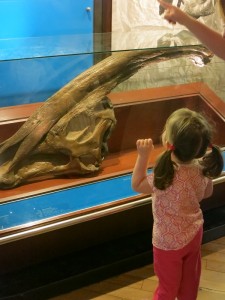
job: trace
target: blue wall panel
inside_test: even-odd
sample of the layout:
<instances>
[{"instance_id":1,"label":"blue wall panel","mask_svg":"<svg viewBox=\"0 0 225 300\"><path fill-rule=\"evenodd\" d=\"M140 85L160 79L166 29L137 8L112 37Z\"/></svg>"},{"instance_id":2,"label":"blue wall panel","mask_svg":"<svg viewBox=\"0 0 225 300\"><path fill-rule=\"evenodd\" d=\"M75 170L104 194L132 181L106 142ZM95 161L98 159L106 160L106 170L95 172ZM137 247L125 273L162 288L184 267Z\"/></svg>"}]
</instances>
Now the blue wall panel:
<instances>
[{"instance_id":1,"label":"blue wall panel","mask_svg":"<svg viewBox=\"0 0 225 300\"><path fill-rule=\"evenodd\" d=\"M93 65L93 45L93 0L83 0L81 1L71 0L0 0L0 77L1 81L0 88L0 107L10 106L35 102L44 101L76 76ZM89 53L82 55L75 55L80 53ZM90 10L86 9L90 6Z\"/></svg>"},{"instance_id":2,"label":"blue wall panel","mask_svg":"<svg viewBox=\"0 0 225 300\"><path fill-rule=\"evenodd\" d=\"M93 0L84 0L80 1L74 0L0 0L0 23L1 27L0 34L0 38L12 38L25 37L61 35L67 34L84 33L92 32L92 25ZM86 7L91 7L92 11L87 11Z\"/></svg>"}]
</instances>

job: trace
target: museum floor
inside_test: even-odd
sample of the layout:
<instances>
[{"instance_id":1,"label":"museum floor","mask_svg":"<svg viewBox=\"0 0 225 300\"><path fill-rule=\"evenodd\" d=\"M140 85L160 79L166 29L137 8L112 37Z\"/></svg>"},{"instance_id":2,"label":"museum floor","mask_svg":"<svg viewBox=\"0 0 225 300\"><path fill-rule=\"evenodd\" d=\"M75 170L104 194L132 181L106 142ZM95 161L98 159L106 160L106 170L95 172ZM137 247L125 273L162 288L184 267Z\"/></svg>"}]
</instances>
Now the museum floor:
<instances>
[{"instance_id":1,"label":"museum floor","mask_svg":"<svg viewBox=\"0 0 225 300\"><path fill-rule=\"evenodd\" d=\"M152 295L157 283L157 279L154 275L152 265L148 265L108 279L62 295L48 299L55 300L152 300ZM199 292L197 300L225 300L225 237L223 237L202 245L202 273Z\"/></svg>"}]
</instances>

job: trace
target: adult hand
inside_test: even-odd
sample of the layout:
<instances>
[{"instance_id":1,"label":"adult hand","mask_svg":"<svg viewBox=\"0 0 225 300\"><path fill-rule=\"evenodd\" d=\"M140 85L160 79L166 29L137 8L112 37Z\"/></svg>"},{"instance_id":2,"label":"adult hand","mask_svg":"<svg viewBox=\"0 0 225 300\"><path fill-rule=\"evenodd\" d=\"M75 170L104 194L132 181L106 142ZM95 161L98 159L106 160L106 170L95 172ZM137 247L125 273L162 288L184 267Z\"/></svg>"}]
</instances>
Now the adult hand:
<instances>
[{"instance_id":1,"label":"adult hand","mask_svg":"<svg viewBox=\"0 0 225 300\"><path fill-rule=\"evenodd\" d=\"M181 9L177 7L172 5L169 3L162 0L158 0L158 1L163 8L165 9L164 16L164 17L169 23L176 24L176 22L183 24L184 21L187 16Z\"/></svg>"}]
</instances>

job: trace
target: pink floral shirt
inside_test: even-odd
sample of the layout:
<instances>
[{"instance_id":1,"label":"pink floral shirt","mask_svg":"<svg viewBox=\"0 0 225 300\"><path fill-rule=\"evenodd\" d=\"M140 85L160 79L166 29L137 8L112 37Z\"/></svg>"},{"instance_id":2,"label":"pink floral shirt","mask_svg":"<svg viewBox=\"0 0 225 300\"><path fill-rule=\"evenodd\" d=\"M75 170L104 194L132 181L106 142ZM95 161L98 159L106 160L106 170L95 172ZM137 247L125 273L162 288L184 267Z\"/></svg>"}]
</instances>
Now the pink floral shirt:
<instances>
[{"instance_id":1,"label":"pink floral shirt","mask_svg":"<svg viewBox=\"0 0 225 300\"><path fill-rule=\"evenodd\" d=\"M154 221L153 230L153 245L159 249L168 250L175 250L183 248L186 245L193 239L203 224L203 214L199 202L203 199L208 197L212 194L213 188L212 180L202 175L202 170L197 160L191 164L179 164L176 170L173 182L171 186L164 190L160 190L153 186L153 182L154 174L150 174L148 177L148 181L153 190L152 197L152 205Z\"/></svg>"}]
</instances>

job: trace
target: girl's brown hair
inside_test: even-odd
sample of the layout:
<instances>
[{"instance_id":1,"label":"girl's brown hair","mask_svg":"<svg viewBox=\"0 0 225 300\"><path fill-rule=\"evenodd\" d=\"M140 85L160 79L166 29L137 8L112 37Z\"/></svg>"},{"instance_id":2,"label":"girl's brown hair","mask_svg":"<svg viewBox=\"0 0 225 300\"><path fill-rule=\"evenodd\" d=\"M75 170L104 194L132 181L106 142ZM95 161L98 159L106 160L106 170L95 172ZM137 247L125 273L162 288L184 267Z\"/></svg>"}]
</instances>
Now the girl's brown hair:
<instances>
[{"instance_id":1,"label":"girl's brown hair","mask_svg":"<svg viewBox=\"0 0 225 300\"><path fill-rule=\"evenodd\" d=\"M163 134L163 143L167 142L171 145L173 145L172 149L166 150L159 158L154 169L154 185L159 189L163 190L172 184L175 171L175 164L171 158L171 152L173 151L177 159L182 163L186 163L192 160L192 159L201 158L200 163L203 168L203 175L211 178L215 178L221 174L223 167L223 159L219 147L211 144L213 129L206 119L199 113L186 108L182 108L172 113L166 122ZM206 154L209 145L212 149L210 152Z\"/></svg>"}]
</instances>

